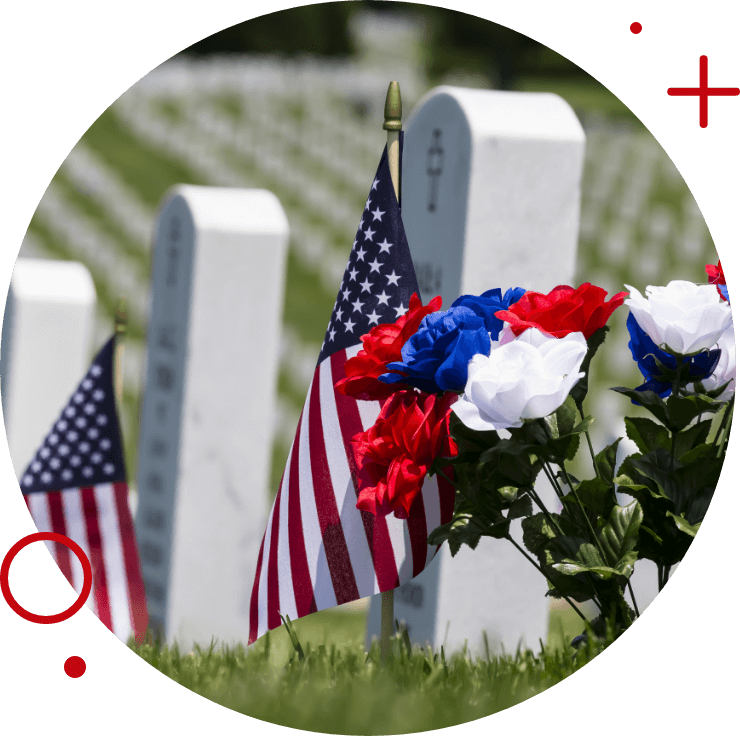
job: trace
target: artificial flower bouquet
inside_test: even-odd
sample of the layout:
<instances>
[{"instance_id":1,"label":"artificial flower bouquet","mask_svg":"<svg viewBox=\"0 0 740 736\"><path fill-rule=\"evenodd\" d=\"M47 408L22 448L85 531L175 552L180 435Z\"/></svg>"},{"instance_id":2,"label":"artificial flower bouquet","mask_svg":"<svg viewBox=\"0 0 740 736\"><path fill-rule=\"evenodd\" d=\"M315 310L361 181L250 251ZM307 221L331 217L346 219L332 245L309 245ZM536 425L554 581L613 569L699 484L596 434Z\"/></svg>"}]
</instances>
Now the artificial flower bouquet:
<instances>
[{"instance_id":1,"label":"artificial flower bouquet","mask_svg":"<svg viewBox=\"0 0 740 736\"><path fill-rule=\"evenodd\" d=\"M659 589L665 585L671 567L682 559L701 524L719 478L731 422L735 385L734 330L724 274L720 264L706 266L709 284L674 281L663 287L648 286L645 296L631 286L607 300L607 293L596 285L558 286L547 295L515 288L462 296L443 312L439 296L424 306L415 294L406 313L393 324L378 325L362 338L363 349L345 364L345 376L335 388L363 400L384 402L375 425L352 439L359 483L358 509L375 514L408 518L427 475L444 476L454 496L454 509L429 536L429 544L448 542L453 557L464 543L475 549L483 536L506 540L544 574L550 596L564 599L584 618L575 602L594 601L600 613L594 628L610 625L619 633L639 615L629 581L638 558L656 563ZM628 307L629 348L645 380L639 387L614 389L646 410L645 416L625 417L626 435L639 449L617 466L618 440L596 452L588 431L593 419L584 413L590 363L609 330L607 322L623 304ZM594 476L581 480L568 469L585 438ZM559 509L548 508L534 487L541 474L552 485L559 499ZM511 535L511 524L521 519L524 548ZM633 499L625 505L618 503L617 490Z\"/></svg>"}]
</instances>

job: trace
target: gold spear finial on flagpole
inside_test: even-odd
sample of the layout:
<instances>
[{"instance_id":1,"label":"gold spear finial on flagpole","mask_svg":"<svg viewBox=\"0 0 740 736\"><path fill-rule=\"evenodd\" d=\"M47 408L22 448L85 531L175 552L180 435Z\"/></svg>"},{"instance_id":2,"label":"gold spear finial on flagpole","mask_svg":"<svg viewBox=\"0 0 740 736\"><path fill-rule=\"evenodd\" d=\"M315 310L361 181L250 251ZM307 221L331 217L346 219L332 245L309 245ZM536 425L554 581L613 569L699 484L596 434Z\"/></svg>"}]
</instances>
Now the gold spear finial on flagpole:
<instances>
[{"instance_id":1,"label":"gold spear finial on flagpole","mask_svg":"<svg viewBox=\"0 0 740 736\"><path fill-rule=\"evenodd\" d=\"M383 129L387 131L387 154L391 178L397 199L399 199L400 191L400 140L402 108L400 86L397 81L390 81L385 102ZM394 589L381 593L380 662L386 662L390 653L391 643L394 627Z\"/></svg>"},{"instance_id":2,"label":"gold spear finial on flagpole","mask_svg":"<svg viewBox=\"0 0 740 736\"><path fill-rule=\"evenodd\" d=\"M116 340L115 347L113 373L114 387L115 394L119 409L119 413L122 406L123 392L123 361L125 348L123 340L127 330L128 318L126 307L126 299L120 296L114 310L114 328Z\"/></svg>"},{"instance_id":3,"label":"gold spear finial on flagpole","mask_svg":"<svg viewBox=\"0 0 740 736\"><path fill-rule=\"evenodd\" d=\"M390 81L385 102L383 129L387 131L387 138L388 160L392 180L397 199L399 198L400 182L399 178L400 164L400 145L399 141L402 124L401 120L402 110L400 87L398 81Z\"/></svg>"}]
</instances>

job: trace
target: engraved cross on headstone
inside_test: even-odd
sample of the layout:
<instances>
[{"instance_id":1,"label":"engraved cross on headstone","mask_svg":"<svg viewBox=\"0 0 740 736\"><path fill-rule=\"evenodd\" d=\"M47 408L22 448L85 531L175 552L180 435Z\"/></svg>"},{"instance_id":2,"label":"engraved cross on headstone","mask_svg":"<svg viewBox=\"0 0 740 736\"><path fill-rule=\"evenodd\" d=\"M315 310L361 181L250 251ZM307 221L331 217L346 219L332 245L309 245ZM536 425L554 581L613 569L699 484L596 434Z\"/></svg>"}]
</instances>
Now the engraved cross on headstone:
<instances>
[{"instance_id":1,"label":"engraved cross on headstone","mask_svg":"<svg viewBox=\"0 0 740 736\"><path fill-rule=\"evenodd\" d=\"M440 141L441 137L441 130L435 129L432 136L432 141L427 153L427 175L429 178L429 186L428 211L433 212L437 210L437 201L439 181L439 177L441 176L444 157L444 150L441 145Z\"/></svg>"}]
</instances>

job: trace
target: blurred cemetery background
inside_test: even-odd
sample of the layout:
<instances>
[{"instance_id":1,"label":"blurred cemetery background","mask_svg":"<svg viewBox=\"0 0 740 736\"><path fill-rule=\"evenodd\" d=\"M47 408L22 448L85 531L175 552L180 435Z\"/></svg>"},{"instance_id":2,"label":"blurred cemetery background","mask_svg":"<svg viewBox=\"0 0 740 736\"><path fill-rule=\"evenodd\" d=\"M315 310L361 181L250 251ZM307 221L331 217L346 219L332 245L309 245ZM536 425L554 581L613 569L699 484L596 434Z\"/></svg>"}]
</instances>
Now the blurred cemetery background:
<instances>
[{"instance_id":1,"label":"blurred cemetery background","mask_svg":"<svg viewBox=\"0 0 740 736\"><path fill-rule=\"evenodd\" d=\"M127 91L92 124L57 172L39 205L20 250L20 256L80 260L91 270L98 296L95 349L111 334L117 297L128 298L130 325L126 344L124 437L129 477L135 484L138 422L144 370L152 233L157 207L166 191L175 183L266 188L277 194L288 216L291 235L286 279L278 405L275 419L271 495L277 488L354 235L385 140L382 107L389 80L399 79L406 117L423 94L441 82L466 87L556 92L573 106L587 134L577 283L588 280L614 293L627 283L639 288L677 278L704 282L704 264L718 260L708 230L687 185L659 144L618 100L584 72L550 50L510 30L464 14L416 5L357 2L303 7L256 19L216 34L164 63ZM613 416L617 434L626 400L605 388L639 383L627 345L624 317L618 318L595 369L591 411L603 421Z\"/></svg>"}]
</instances>

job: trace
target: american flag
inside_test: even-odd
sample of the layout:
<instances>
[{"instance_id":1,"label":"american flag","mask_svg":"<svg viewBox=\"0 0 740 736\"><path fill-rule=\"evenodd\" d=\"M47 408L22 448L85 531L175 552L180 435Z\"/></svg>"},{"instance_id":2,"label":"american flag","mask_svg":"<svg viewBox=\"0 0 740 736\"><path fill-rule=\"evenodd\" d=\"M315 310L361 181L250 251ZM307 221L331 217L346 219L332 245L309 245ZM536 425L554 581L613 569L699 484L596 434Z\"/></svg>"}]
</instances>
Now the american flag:
<instances>
[{"instance_id":1,"label":"american flag","mask_svg":"<svg viewBox=\"0 0 740 736\"><path fill-rule=\"evenodd\" d=\"M386 149L382 157L365 206L279 488L260 549L251 600L249 643L281 624L280 614L295 618L398 587L420 573L436 554L437 548L426 545L429 532L451 518L453 492L440 493L437 478L427 479L406 520L376 516L357 509L356 467L350 443L352 436L373 426L383 403L357 400L334 390L334 385L345 376L344 363L361 350L360 337L377 324L392 323L407 310L411 295L419 290L388 165Z\"/></svg>"},{"instance_id":2,"label":"american flag","mask_svg":"<svg viewBox=\"0 0 740 736\"><path fill-rule=\"evenodd\" d=\"M116 341L114 336L102 348L21 478L20 483L26 503L38 530L60 533L79 544L91 563L93 574L92 592L87 604L104 624L123 642L133 633L138 642L142 640L147 626L147 610L132 517L128 503L128 489L113 384L113 355ZM67 547L47 543L58 565L78 594L83 584L82 567L74 554Z\"/></svg>"}]
</instances>

